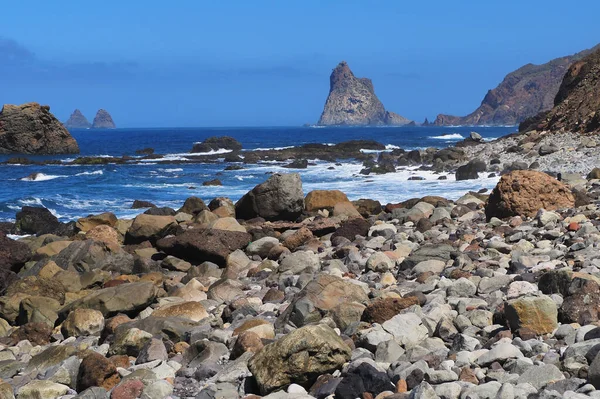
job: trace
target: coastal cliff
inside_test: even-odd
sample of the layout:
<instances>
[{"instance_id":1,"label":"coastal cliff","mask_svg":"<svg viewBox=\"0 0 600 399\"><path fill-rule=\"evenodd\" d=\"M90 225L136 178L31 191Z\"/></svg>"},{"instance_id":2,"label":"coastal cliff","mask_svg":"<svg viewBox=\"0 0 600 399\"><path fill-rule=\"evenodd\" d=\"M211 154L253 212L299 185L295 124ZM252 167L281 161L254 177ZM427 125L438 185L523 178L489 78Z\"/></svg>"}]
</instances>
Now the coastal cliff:
<instances>
[{"instance_id":1,"label":"coastal cliff","mask_svg":"<svg viewBox=\"0 0 600 399\"><path fill-rule=\"evenodd\" d=\"M590 50L586 50L570 56L561 57L540 65L528 64L508 74L496 88L488 91L481 104L475 111L465 117L439 114L433 124L438 126L459 125L515 125L541 112L550 110L554 104L554 99L559 89L563 77L570 65L586 56L596 49L600 48L600 45Z\"/></svg>"},{"instance_id":2,"label":"coastal cliff","mask_svg":"<svg viewBox=\"0 0 600 399\"><path fill-rule=\"evenodd\" d=\"M591 133L600 131L600 49L594 52L571 66L564 77L554 101L554 107L549 111L541 113L523 122L520 127L520 131L537 130L548 130L554 132L560 132Z\"/></svg>"},{"instance_id":3,"label":"coastal cliff","mask_svg":"<svg viewBox=\"0 0 600 399\"><path fill-rule=\"evenodd\" d=\"M106 110L100 109L97 113L93 121L92 129L93 128L108 129L112 129L117 128L110 114Z\"/></svg>"},{"instance_id":4,"label":"coastal cliff","mask_svg":"<svg viewBox=\"0 0 600 399\"><path fill-rule=\"evenodd\" d=\"M4 105L0 113L0 154L72 154L79 153L79 148L77 143L64 126L50 111L50 107L33 102L20 105Z\"/></svg>"},{"instance_id":5,"label":"coastal cliff","mask_svg":"<svg viewBox=\"0 0 600 399\"><path fill-rule=\"evenodd\" d=\"M81 112L79 109L75 109L68 120L65 123L65 127L68 129L86 129L91 127L91 123L87 119Z\"/></svg>"},{"instance_id":6,"label":"coastal cliff","mask_svg":"<svg viewBox=\"0 0 600 399\"><path fill-rule=\"evenodd\" d=\"M346 62L342 61L333 71L330 77L330 91L322 114L317 124L322 125L404 125L410 123L411 121L397 114L386 111L384 106L376 96L372 81L367 78L356 78Z\"/></svg>"}]
</instances>

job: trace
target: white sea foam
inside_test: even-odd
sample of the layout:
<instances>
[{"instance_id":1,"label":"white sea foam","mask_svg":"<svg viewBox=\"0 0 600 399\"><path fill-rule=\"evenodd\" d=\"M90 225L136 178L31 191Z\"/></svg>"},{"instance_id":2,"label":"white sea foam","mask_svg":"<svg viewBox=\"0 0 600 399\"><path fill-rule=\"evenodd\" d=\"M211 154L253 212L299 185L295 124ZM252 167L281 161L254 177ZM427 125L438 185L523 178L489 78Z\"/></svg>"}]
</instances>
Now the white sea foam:
<instances>
[{"instance_id":1,"label":"white sea foam","mask_svg":"<svg viewBox=\"0 0 600 399\"><path fill-rule=\"evenodd\" d=\"M94 175L103 175L103 170L98 170L89 172L88 171L79 173L74 176Z\"/></svg>"},{"instance_id":2,"label":"white sea foam","mask_svg":"<svg viewBox=\"0 0 600 399\"><path fill-rule=\"evenodd\" d=\"M19 179L22 181L43 181L52 180L58 178L68 177L69 176L61 175L47 175L43 173L36 173L29 176Z\"/></svg>"},{"instance_id":3,"label":"white sea foam","mask_svg":"<svg viewBox=\"0 0 600 399\"><path fill-rule=\"evenodd\" d=\"M159 169L160 171L168 173L181 172L183 171L183 168L168 168L166 169Z\"/></svg>"},{"instance_id":4,"label":"white sea foam","mask_svg":"<svg viewBox=\"0 0 600 399\"><path fill-rule=\"evenodd\" d=\"M250 150L253 151L266 151L277 150L281 150L293 148L296 146L283 146L285 147L281 147L263 148L257 148Z\"/></svg>"},{"instance_id":5,"label":"white sea foam","mask_svg":"<svg viewBox=\"0 0 600 399\"><path fill-rule=\"evenodd\" d=\"M389 144L388 143L385 147L387 151L388 150L400 149L401 147L395 145Z\"/></svg>"},{"instance_id":6,"label":"white sea foam","mask_svg":"<svg viewBox=\"0 0 600 399\"><path fill-rule=\"evenodd\" d=\"M191 153L179 154L166 154L169 155L181 155L194 156L213 155L220 154L224 154L232 152L232 150L226 149L219 149L217 150L213 150L206 152Z\"/></svg>"},{"instance_id":7,"label":"white sea foam","mask_svg":"<svg viewBox=\"0 0 600 399\"><path fill-rule=\"evenodd\" d=\"M33 198L21 199L19 201L22 205L29 206L33 206L35 205L40 206L44 206L44 205L41 199L36 197L31 197Z\"/></svg>"},{"instance_id":8,"label":"white sea foam","mask_svg":"<svg viewBox=\"0 0 600 399\"><path fill-rule=\"evenodd\" d=\"M7 237L14 240L18 240L22 238L30 237L30 235L23 235L7 234L6 237Z\"/></svg>"},{"instance_id":9,"label":"white sea foam","mask_svg":"<svg viewBox=\"0 0 600 399\"><path fill-rule=\"evenodd\" d=\"M438 136L434 136L428 137L431 139L450 140L461 140L465 138L460 134L456 133L451 133L453 134L446 134Z\"/></svg>"}]
</instances>

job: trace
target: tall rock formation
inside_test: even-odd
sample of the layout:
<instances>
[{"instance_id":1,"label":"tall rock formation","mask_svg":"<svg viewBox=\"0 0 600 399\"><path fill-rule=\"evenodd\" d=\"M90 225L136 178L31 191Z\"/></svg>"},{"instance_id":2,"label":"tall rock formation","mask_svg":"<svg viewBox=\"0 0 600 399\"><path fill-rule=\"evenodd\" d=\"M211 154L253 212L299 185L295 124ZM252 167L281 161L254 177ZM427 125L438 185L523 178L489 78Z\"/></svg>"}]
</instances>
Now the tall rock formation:
<instances>
[{"instance_id":1,"label":"tall rock formation","mask_svg":"<svg viewBox=\"0 0 600 399\"><path fill-rule=\"evenodd\" d=\"M0 113L0 154L74 154L79 153L78 144L61 122L50 112L50 106L34 103L27 103L22 105L4 105Z\"/></svg>"},{"instance_id":2,"label":"tall rock formation","mask_svg":"<svg viewBox=\"0 0 600 399\"><path fill-rule=\"evenodd\" d=\"M100 109L97 113L93 121L92 129L93 128L108 129L112 129L117 128L110 114L106 110Z\"/></svg>"},{"instance_id":3,"label":"tall rock formation","mask_svg":"<svg viewBox=\"0 0 600 399\"><path fill-rule=\"evenodd\" d=\"M519 131L538 130L561 131L584 133L600 133L600 48L589 55L573 64L568 70L563 79L554 101L554 107L549 111L543 112L523 122L520 126Z\"/></svg>"},{"instance_id":4,"label":"tall rock formation","mask_svg":"<svg viewBox=\"0 0 600 399\"><path fill-rule=\"evenodd\" d=\"M410 123L411 121L395 113L386 111L383 105L375 94L373 85L371 80L367 78L356 78L345 61L342 61L333 71L330 77L330 91L322 114L319 120L318 125L404 125Z\"/></svg>"},{"instance_id":5,"label":"tall rock formation","mask_svg":"<svg viewBox=\"0 0 600 399\"><path fill-rule=\"evenodd\" d=\"M563 76L571 64L581 59L600 47L600 45L590 50L586 50L570 56L561 57L541 65L528 64L508 74L496 88L488 91L481 104L476 110L467 116L461 117L441 114L437 116L434 125L442 126L449 125L514 125L543 111L550 110L554 104L554 99L559 89Z\"/></svg>"},{"instance_id":6,"label":"tall rock formation","mask_svg":"<svg viewBox=\"0 0 600 399\"><path fill-rule=\"evenodd\" d=\"M75 110L65 124L66 129L86 129L91 127L91 123L87 119L81 112L79 109L75 109Z\"/></svg>"}]
</instances>

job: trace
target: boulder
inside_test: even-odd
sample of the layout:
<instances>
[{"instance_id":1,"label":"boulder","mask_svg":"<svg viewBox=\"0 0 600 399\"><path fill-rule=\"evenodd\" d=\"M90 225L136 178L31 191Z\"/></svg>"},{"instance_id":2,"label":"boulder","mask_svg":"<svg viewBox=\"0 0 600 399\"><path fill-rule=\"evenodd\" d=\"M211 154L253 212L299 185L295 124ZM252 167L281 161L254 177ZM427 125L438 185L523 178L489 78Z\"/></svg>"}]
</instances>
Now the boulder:
<instances>
[{"instance_id":1,"label":"boulder","mask_svg":"<svg viewBox=\"0 0 600 399\"><path fill-rule=\"evenodd\" d=\"M59 234L63 228L64 225L47 209L42 207L36 207L24 206L16 215L16 220L14 230L15 234L33 234L37 235L46 234Z\"/></svg>"},{"instance_id":2,"label":"boulder","mask_svg":"<svg viewBox=\"0 0 600 399\"><path fill-rule=\"evenodd\" d=\"M168 254L195 264L197 264L207 261L216 263L223 266L226 264L227 256L232 252L236 250L245 248L250 242L252 238L250 234L243 232L212 229L191 229L177 236L164 238L157 242L157 248Z\"/></svg>"},{"instance_id":3,"label":"boulder","mask_svg":"<svg viewBox=\"0 0 600 399\"><path fill-rule=\"evenodd\" d=\"M214 151L221 150L225 150L238 151L242 149L242 144L234 138L227 136L222 136L218 137L210 137L206 139L200 143L195 143L192 148L191 153L201 153Z\"/></svg>"},{"instance_id":4,"label":"boulder","mask_svg":"<svg viewBox=\"0 0 600 399\"><path fill-rule=\"evenodd\" d=\"M456 181L463 180L476 179L479 177L478 173L485 172L486 168L486 163L483 161L477 159L473 159L466 164L457 168L456 173Z\"/></svg>"},{"instance_id":5,"label":"boulder","mask_svg":"<svg viewBox=\"0 0 600 399\"><path fill-rule=\"evenodd\" d=\"M326 209L332 211L335 205L340 202L348 202L347 196L342 192L338 190L313 190L306 195L305 202L305 207L308 212L312 212L317 211L322 209Z\"/></svg>"},{"instance_id":6,"label":"boulder","mask_svg":"<svg viewBox=\"0 0 600 399\"><path fill-rule=\"evenodd\" d=\"M186 199L183 206L176 213L182 213L180 212L186 213L192 215L196 215L203 211L208 210L208 208L202 199L197 197L192 196Z\"/></svg>"},{"instance_id":7,"label":"boulder","mask_svg":"<svg viewBox=\"0 0 600 399\"><path fill-rule=\"evenodd\" d=\"M31 257L31 251L26 243L13 240L0 233L0 294L3 294L8 286L17 279L16 272L18 272Z\"/></svg>"},{"instance_id":8,"label":"boulder","mask_svg":"<svg viewBox=\"0 0 600 399\"><path fill-rule=\"evenodd\" d=\"M154 317L180 317L197 322L208 317L208 314L204 307L200 302L192 301L186 302L179 302L162 306L152 312Z\"/></svg>"},{"instance_id":9,"label":"boulder","mask_svg":"<svg viewBox=\"0 0 600 399\"><path fill-rule=\"evenodd\" d=\"M69 304L61 309L59 314L66 318L71 311L81 308L99 310L106 318L120 313L133 314L143 309L153 302L158 294L158 289L152 282L135 282L122 284L113 287L101 289L93 292L86 296Z\"/></svg>"},{"instance_id":10,"label":"boulder","mask_svg":"<svg viewBox=\"0 0 600 399\"><path fill-rule=\"evenodd\" d=\"M392 318L403 310L411 306L420 304L418 297L414 296L410 296L405 298L383 298L377 299L366 307L362 315L362 320L369 323L377 323L382 324L386 321Z\"/></svg>"},{"instance_id":11,"label":"boulder","mask_svg":"<svg viewBox=\"0 0 600 399\"><path fill-rule=\"evenodd\" d=\"M347 280L331 275L322 274L318 276L313 280L301 291L296 295L290 304L277 321L276 326L282 326L289 322L293 323L296 327L300 327L310 323L318 322L325 315L333 310L339 305L347 306L352 303L359 303L365 305L369 303L368 297L364 290L359 286Z\"/></svg>"},{"instance_id":12,"label":"boulder","mask_svg":"<svg viewBox=\"0 0 600 399\"><path fill-rule=\"evenodd\" d=\"M251 219L255 217L261 217L267 220L294 220L300 215L304 208L304 198L301 179L299 174L294 173L292 174L274 174L265 182L256 186L236 203L236 216L241 219Z\"/></svg>"},{"instance_id":13,"label":"boulder","mask_svg":"<svg viewBox=\"0 0 600 399\"><path fill-rule=\"evenodd\" d=\"M79 154L79 148L76 141L62 124L50 111L50 106L35 103L28 103L21 105L4 105L0 113L0 154L18 153L23 154Z\"/></svg>"},{"instance_id":14,"label":"boulder","mask_svg":"<svg viewBox=\"0 0 600 399\"><path fill-rule=\"evenodd\" d=\"M272 391L286 387L293 383L309 388L320 375L332 372L339 368L350 359L351 350L348 346L330 327L323 325L309 325L293 331L279 340L262 348L247 364L255 379L262 394L267 394Z\"/></svg>"},{"instance_id":15,"label":"boulder","mask_svg":"<svg viewBox=\"0 0 600 399\"><path fill-rule=\"evenodd\" d=\"M509 324L512 331L517 332L524 328L528 332L532 332L537 335L540 335L552 333L558 325L557 317L558 313L556 303L549 297L544 295L537 297L523 297L509 301L504 306L505 316Z\"/></svg>"},{"instance_id":16,"label":"boulder","mask_svg":"<svg viewBox=\"0 0 600 399\"><path fill-rule=\"evenodd\" d=\"M353 242L357 235L360 236L365 237L368 235L371 225L368 221L361 218L352 218L354 219L349 219L343 222L339 228L334 232L331 238L332 240L336 237L343 237Z\"/></svg>"},{"instance_id":17,"label":"boulder","mask_svg":"<svg viewBox=\"0 0 600 399\"><path fill-rule=\"evenodd\" d=\"M113 227L117 224L117 218L112 212L106 212L98 215L94 215L83 218L78 219L76 223L76 228L83 232L87 232L97 226L101 225L105 225Z\"/></svg>"},{"instance_id":18,"label":"boulder","mask_svg":"<svg viewBox=\"0 0 600 399\"><path fill-rule=\"evenodd\" d=\"M574 207L575 201L570 189L562 183L546 174L538 171L514 171L501 177L499 182L492 192L485 207L486 216L489 221L493 217L504 218L516 216L534 217L540 209L551 210Z\"/></svg>"},{"instance_id":19,"label":"boulder","mask_svg":"<svg viewBox=\"0 0 600 399\"><path fill-rule=\"evenodd\" d=\"M67 385L56 383L46 380L34 380L17 389L17 399L55 399L64 395L69 391L69 387Z\"/></svg>"},{"instance_id":20,"label":"boulder","mask_svg":"<svg viewBox=\"0 0 600 399\"><path fill-rule=\"evenodd\" d=\"M146 241L156 242L159 239L169 234L173 233L177 226L177 222L173 216L158 216L143 214L139 214L134 220L125 237L125 244L137 244Z\"/></svg>"},{"instance_id":21,"label":"boulder","mask_svg":"<svg viewBox=\"0 0 600 399\"><path fill-rule=\"evenodd\" d=\"M91 352L84 357L80 366L77 384L77 390L80 392L91 387L100 387L109 390L111 389L119 383L121 379L118 373L115 365L106 358L100 354L95 352Z\"/></svg>"},{"instance_id":22,"label":"boulder","mask_svg":"<svg viewBox=\"0 0 600 399\"><path fill-rule=\"evenodd\" d=\"M75 337L93 335L99 335L104 330L105 322L103 314L98 310L82 308L78 308L71 311L61 326L61 331L65 337Z\"/></svg>"}]
</instances>

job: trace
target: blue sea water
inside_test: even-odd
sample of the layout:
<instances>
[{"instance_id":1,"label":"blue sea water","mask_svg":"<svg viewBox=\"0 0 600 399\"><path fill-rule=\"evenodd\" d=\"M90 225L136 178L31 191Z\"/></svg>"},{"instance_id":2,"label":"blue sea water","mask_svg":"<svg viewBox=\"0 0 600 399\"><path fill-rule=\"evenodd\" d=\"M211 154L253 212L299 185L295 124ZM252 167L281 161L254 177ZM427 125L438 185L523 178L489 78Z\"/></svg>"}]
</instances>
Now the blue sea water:
<instances>
[{"instance_id":1,"label":"blue sea water","mask_svg":"<svg viewBox=\"0 0 600 399\"><path fill-rule=\"evenodd\" d=\"M243 128L149 128L102 130L75 130L71 132L79 144L82 156L136 156L134 151L149 147L154 148L155 153L167 155L160 164L150 160L141 164L119 164L74 166L60 165L0 165L0 221L11 221L23 205L45 206L64 222L92 214L109 211L121 217L132 217L144 210L130 210L133 200L148 200L160 206L180 207L186 198L193 195L208 201L221 195L236 200L257 184L266 180L271 172L300 172L305 194L314 189L341 189L352 200L363 198L377 199L383 203L395 202L426 195L437 195L455 199L470 190L493 187L498 179L485 177L475 180L456 182L452 174L447 176L448 180L437 180L439 175L410 168L389 174L373 176L359 175L362 163L345 161L340 165L320 161L314 166L299 170L283 168L284 163L267 162L256 165L246 165L243 170L224 171L227 163L181 164L177 162L185 159L194 144L212 136L231 136L240 141L245 149L267 149L302 145L308 143L335 143L358 139L371 139L387 145L390 150L398 147L408 150L432 147L443 148L458 142L475 130L488 141L516 131L514 127L259 127ZM65 161L75 159L74 155L57 156L25 156L34 160L57 159ZM202 186L202 182L217 178L223 182L223 186ZM26 178L33 173L42 173L41 177L34 181ZM407 180L411 175L425 177L423 181ZM1 162L13 156L0 156Z\"/></svg>"}]
</instances>

